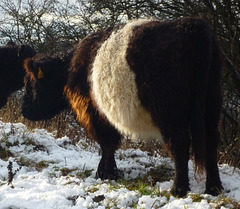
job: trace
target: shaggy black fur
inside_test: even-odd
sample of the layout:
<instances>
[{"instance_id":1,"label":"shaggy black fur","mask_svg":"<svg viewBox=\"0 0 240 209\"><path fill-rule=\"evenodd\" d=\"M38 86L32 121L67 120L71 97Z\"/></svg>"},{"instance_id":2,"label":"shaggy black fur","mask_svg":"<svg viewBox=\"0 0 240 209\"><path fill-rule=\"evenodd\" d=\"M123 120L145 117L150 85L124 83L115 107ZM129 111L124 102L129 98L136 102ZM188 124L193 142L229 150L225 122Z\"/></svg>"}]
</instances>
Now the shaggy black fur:
<instances>
[{"instance_id":1,"label":"shaggy black fur","mask_svg":"<svg viewBox=\"0 0 240 209\"><path fill-rule=\"evenodd\" d=\"M23 67L23 62L25 58L29 57L33 57L36 53L29 45L16 45L12 42L10 42L6 45L8 46L0 47L0 108L1 108L6 104L8 96L13 92L23 87L24 83L24 81L23 83L25 73Z\"/></svg>"},{"instance_id":2,"label":"shaggy black fur","mask_svg":"<svg viewBox=\"0 0 240 209\"><path fill-rule=\"evenodd\" d=\"M189 149L191 145L198 169L207 171L206 192L217 196L222 189L217 163L217 146L219 139L218 124L221 107L221 100L220 77L222 61L220 48L216 39L207 23L202 18L189 18L166 22L153 21L139 26L134 29L129 45L126 58L132 71L135 73L139 99L141 103L150 113L156 126L160 129L175 163L175 178L172 193L177 196L184 196L189 189L188 171ZM111 29L101 31L88 36L81 42L76 50L67 73L66 68L67 63L60 68L53 62L44 62L43 70L47 77L38 80L37 76L40 63L37 59L28 59L25 63L27 74L25 80L26 89L23 107L23 115L33 120L45 119L52 116L58 112L57 110L65 107L65 103L62 97L63 93L76 114L78 121L86 130L88 134L100 144L102 151L102 158L97 169L97 176L103 179L116 179L118 175L114 154L120 143L121 136L117 131L98 110L91 93L91 84L88 79L92 68L92 64L100 46L110 35L113 31L117 32L119 28ZM49 70L49 78L47 75Z\"/></svg>"}]
</instances>

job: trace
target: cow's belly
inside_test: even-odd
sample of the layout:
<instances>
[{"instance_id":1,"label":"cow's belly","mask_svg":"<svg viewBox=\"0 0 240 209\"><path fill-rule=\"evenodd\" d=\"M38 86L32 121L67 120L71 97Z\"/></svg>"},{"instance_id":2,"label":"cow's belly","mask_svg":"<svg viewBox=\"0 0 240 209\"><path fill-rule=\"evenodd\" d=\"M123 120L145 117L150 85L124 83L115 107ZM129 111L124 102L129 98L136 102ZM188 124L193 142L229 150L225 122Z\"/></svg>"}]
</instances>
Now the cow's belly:
<instances>
[{"instance_id":1,"label":"cow's belly","mask_svg":"<svg viewBox=\"0 0 240 209\"><path fill-rule=\"evenodd\" d=\"M158 127L155 125L149 112L142 106L138 97L138 90L135 81L135 75L133 71L131 71L126 59L126 53L129 41L132 34L132 31L135 26L141 24L148 22L147 20L139 20L130 23L112 34L102 45L99 50L93 63L90 80L92 87L92 95L97 105L100 112L107 117L107 118L122 134L136 138L142 138L146 139L151 138L163 139L161 133Z\"/></svg>"}]
</instances>

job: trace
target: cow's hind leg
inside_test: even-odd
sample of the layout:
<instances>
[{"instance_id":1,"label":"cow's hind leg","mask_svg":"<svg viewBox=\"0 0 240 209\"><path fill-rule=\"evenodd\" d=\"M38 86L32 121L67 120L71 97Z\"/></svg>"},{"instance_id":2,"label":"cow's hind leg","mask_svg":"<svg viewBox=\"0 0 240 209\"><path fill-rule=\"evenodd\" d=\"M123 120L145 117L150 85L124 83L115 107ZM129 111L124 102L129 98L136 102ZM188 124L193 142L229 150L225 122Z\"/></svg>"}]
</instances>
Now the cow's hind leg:
<instances>
[{"instance_id":1,"label":"cow's hind leg","mask_svg":"<svg viewBox=\"0 0 240 209\"><path fill-rule=\"evenodd\" d=\"M169 148L173 159L175 164L175 175L173 187L172 186L171 192L174 196L181 197L185 196L190 189L189 185L188 172L189 151L190 139L189 131L185 130L187 131L182 130L182 131L175 134L171 136L169 142L170 140Z\"/></svg>"},{"instance_id":2,"label":"cow's hind leg","mask_svg":"<svg viewBox=\"0 0 240 209\"><path fill-rule=\"evenodd\" d=\"M217 162L217 143L219 135L217 130L215 127L215 130L213 129L208 128L207 132L206 145L206 149L207 159L206 166L207 176L206 185L206 189L205 193L213 195L215 195L215 196L221 193L221 191L223 188L221 184Z\"/></svg>"},{"instance_id":3,"label":"cow's hind leg","mask_svg":"<svg viewBox=\"0 0 240 209\"><path fill-rule=\"evenodd\" d=\"M117 149L121 141L121 136L115 128L114 128L109 124L105 124L105 122L102 123L97 125L97 127L95 130L98 142L100 145L102 153L102 157L98 166L97 172L96 175L97 178L106 179L116 180L118 177L118 171L115 159L115 152Z\"/></svg>"},{"instance_id":4,"label":"cow's hind leg","mask_svg":"<svg viewBox=\"0 0 240 209\"><path fill-rule=\"evenodd\" d=\"M217 162L217 151L219 139L219 135L218 124L220 112L221 108L220 109L221 100L220 95L220 91L214 91L214 93L209 92L207 103L206 112L207 110L206 119L206 158L207 156L206 163L207 178L206 183L206 189L205 193L207 193L213 195L218 195L221 191L223 188L221 184Z\"/></svg>"},{"instance_id":5,"label":"cow's hind leg","mask_svg":"<svg viewBox=\"0 0 240 209\"><path fill-rule=\"evenodd\" d=\"M206 185L206 189L205 193L213 195L218 195L223 188L220 180L218 167L217 162L217 150L220 136L218 127L219 125L219 121L221 110L222 101L221 88L220 78L221 60L219 49L217 47L213 47L213 59L212 68L209 72L209 81L206 100L206 112L205 116L206 138L206 166L207 176Z\"/></svg>"}]
</instances>

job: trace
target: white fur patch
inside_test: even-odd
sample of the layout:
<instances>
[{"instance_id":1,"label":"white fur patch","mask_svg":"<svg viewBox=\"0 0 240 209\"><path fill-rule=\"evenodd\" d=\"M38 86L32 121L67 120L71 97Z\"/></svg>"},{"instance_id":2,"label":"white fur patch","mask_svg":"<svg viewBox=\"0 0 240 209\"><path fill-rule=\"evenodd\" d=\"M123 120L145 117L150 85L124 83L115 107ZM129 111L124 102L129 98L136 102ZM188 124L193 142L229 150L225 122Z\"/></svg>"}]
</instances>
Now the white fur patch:
<instances>
[{"instance_id":1,"label":"white fur patch","mask_svg":"<svg viewBox=\"0 0 240 209\"><path fill-rule=\"evenodd\" d=\"M149 22L151 20L136 20L127 24L122 28L112 33L110 37L104 42L98 51L97 55L95 58L92 69L92 74L90 79L92 83L92 93L100 112L105 115L110 122L123 134L135 138L141 138L145 139L154 138L163 139L159 128L154 125L150 114L141 104L138 97L138 92L135 80L135 75L133 71L131 71L126 59L126 53L129 41L132 35L133 28L139 25Z\"/></svg>"}]
</instances>

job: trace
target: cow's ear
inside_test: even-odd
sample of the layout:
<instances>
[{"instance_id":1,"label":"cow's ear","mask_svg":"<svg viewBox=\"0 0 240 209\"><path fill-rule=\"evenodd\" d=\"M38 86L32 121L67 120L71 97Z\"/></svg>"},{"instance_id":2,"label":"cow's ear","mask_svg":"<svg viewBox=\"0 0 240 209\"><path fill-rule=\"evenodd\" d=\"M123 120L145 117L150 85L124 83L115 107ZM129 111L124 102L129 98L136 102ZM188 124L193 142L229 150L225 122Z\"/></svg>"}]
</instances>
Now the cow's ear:
<instances>
[{"instance_id":1,"label":"cow's ear","mask_svg":"<svg viewBox=\"0 0 240 209\"><path fill-rule=\"evenodd\" d=\"M27 44L23 44L19 46L18 45L17 56L20 57L24 58L28 57L32 57L36 55L36 51L31 47L29 47L31 46Z\"/></svg>"},{"instance_id":2,"label":"cow's ear","mask_svg":"<svg viewBox=\"0 0 240 209\"><path fill-rule=\"evenodd\" d=\"M23 44L19 46L18 49L17 56L19 57L23 56L23 55L25 51L25 44L24 46Z\"/></svg>"},{"instance_id":3,"label":"cow's ear","mask_svg":"<svg viewBox=\"0 0 240 209\"><path fill-rule=\"evenodd\" d=\"M7 46L16 46L15 42L11 41L8 41L6 45Z\"/></svg>"},{"instance_id":4,"label":"cow's ear","mask_svg":"<svg viewBox=\"0 0 240 209\"><path fill-rule=\"evenodd\" d=\"M30 77L33 80L37 80L38 78L38 68L37 68L35 63L34 65L34 60L33 62L32 58L28 58L24 60L24 67L26 74L26 76Z\"/></svg>"}]
</instances>

